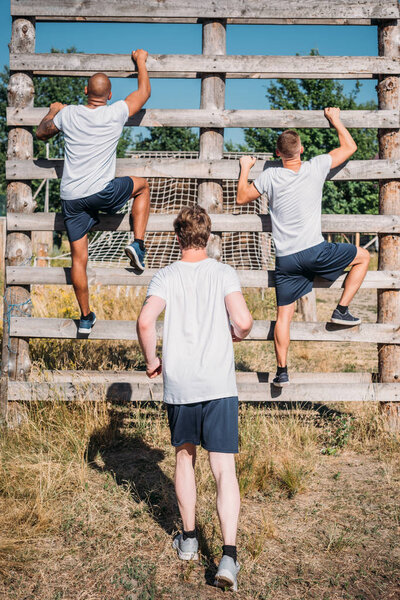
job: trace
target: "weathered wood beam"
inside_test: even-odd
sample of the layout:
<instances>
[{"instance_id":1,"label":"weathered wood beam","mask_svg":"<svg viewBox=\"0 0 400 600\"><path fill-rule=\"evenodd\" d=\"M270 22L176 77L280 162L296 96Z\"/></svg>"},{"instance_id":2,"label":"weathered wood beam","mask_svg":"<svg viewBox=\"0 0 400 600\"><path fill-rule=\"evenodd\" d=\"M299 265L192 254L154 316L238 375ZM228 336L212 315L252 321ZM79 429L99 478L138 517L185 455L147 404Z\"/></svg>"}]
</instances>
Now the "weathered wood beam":
<instances>
[{"instance_id":1,"label":"weathered wood beam","mask_svg":"<svg viewBox=\"0 0 400 600\"><path fill-rule=\"evenodd\" d=\"M126 126L161 127L215 127L219 128L244 127L300 128L305 127L329 128L329 123L321 110L222 110L212 109L143 109L127 121ZM341 119L346 127L359 128L400 127L400 112L396 110L343 110L341 114ZM48 112L48 108L28 108L22 109L8 107L7 112L7 124L15 126L36 126Z\"/></svg>"},{"instance_id":2,"label":"weathered wood beam","mask_svg":"<svg viewBox=\"0 0 400 600\"><path fill-rule=\"evenodd\" d=\"M116 168L116 176L138 176L150 178L162 178L223 179L237 179L239 172L239 161L227 159L217 160L134 158L126 159L117 159ZM351 160L330 172L328 179L337 181L391 179L399 177L400 169L400 160ZM45 159L25 160L11 159L6 162L6 175L8 179L48 179L61 178L63 165L63 159ZM258 160L250 173L250 178L255 179L265 167L281 166L280 161L268 161Z\"/></svg>"},{"instance_id":3,"label":"weathered wood beam","mask_svg":"<svg viewBox=\"0 0 400 600\"><path fill-rule=\"evenodd\" d=\"M400 215L369 215L323 214L322 221L322 233L373 233L382 232L393 233L400 232ZM212 232L233 232L237 231L250 232L271 232L271 221L269 215L247 214L227 214L211 214ZM64 231L66 227L61 213L35 213L30 215L7 215L7 227L9 231ZM100 215L100 223L92 230L99 231L131 231L128 214L117 214L115 215ZM173 231L173 222L176 216L175 214L151 214L148 222L147 231L156 232Z\"/></svg>"},{"instance_id":4,"label":"weathered wood beam","mask_svg":"<svg viewBox=\"0 0 400 600\"><path fill-rule=\"evenodd\" d=\"M369 79L381 74L392 75L400 74L400 62L399 58L364 56L273 56L256 55L250 56L230 55L148 55L147 66L150 77L175 78L195 78L207 73L226 73L227 77L236 78L301 78L344 79L348 78ZM32 72L36 75L88 76L99 71L115 77L132 77L138 73L130 55L116 54L86 54L76 53L28 54L10 53L10 69L14 71L20 70Z\"/></svg>"},{"instance_id":5,"label":"weathered wood beam","mask_svg":"<svg viewBox=\"0 0 400 600\"><path fill-rule=\"evenodd\" d=\"M220 73L213 74L207 73L202 75L201 82L201 89L200 108L206 110L217 109L222 110L225 105L225 75ZM202 50L204 55L215 55L222 56L226 55L226 22L220 21L206 20L202 26ZM216 128L204 127L200 129L199 142L199 159L209 161L222 160L224 147L224 128ZM209 213L223 213L223 189L221 180L205 180L198 181L197 192L197 203ZM207 252L210 257L219 260L222 256L222 237L211 233L207 246Z\"/></svg>"},{"instance_id":6,"label":"weathered wood beam","mask_svg":"<svg viewBox=\"0 0 400 600\"><path fill-rule=\"evenodd\" d=\"M71 285L70 267L7 267L6 274L8 285ZM89 285L147 286L158 269L146 269L143 274L138 277L130 267L90 267L87 270ZM400 289L400 271L369 271L361 286L366 289ZM274 272L265 270L236 270L243 288L274 288ZM326 288L335 289L342 288L346 275L342 275L334 283L324 279L315 279L314 288Z\"/></svg>"},{"instance_id":7,"label":"weathered wood beam","mask_svg":"<svg viewBox=\"0 0 400 600\"><path fill-rule=\"evenodd\" d=\"M0 422L7 419L8 379L25 379L29 372L31 367L28 342L22 339L16 340L9 340L8 333L8 317L14 313L21 314L30 312L30 287L13 286L4 288L3 301L3 321L2 354L0 384ZM13 73L9 79L7 91L8 103L11 107L20 109L33 107L34 89L32 78L27 73ZM19 53L33 53L35 49L35 24L34 19L21 18L14 18L12 24L12 33L10 45L10 49L17 57ZM29 183L20 180L7 183L7 210L8 214L14 213L18 215L24 213L28 215L33 212L35 204L32 197L32 191ZM33 155L33 138L31 128L25 127L15 127L10 129L8 135L7 158L12 160L31 159ZM6 240L5 265L17 265L22 264L33 255L30 232L8 233Z\"/></svg>"},{"instance_id":8,"label":"weathered wood beam","mask_svg":"<svg viewBox=\"0 0 400 600\"><path fill-rule=\"evenodd\" d=\"M257 22L261 19L306 19L312 22L325 18L332 20L343 19L347 21L353 19L384 19L399 17L399 9L396 0L332 0L308 1L300 3L296 0L260 0L256 3L239 0L209 0L202 2L195 0L178 0L162 2L158 0L120 0L116 1L104 0L66 0L55 2L51 0L11 0L11 15L36 16L38 20L47 19L90 20L94 18L133 20L147 18L155 22L164 18L172 19L205 18L212 19L235 18L242 22L246 22L251 19Z\"/></svg>"},{"instance_id":9,"label":"weathered wood beam","mask_svg":"<svg viewBox=\"0 0 400 600\"><path fill-rule=\"evenodd\" d=\"M308 382L302 383L293 383L287 388L277 388L268 382L250 383L238 381L238 393L240 402L293 402L297 404L309 403L324 404L328 402L393 401L400 401L400 384L386 384L349 382L345 380L335 383L327 382L309 383L309 379L314 379L314 373L310 373ZM154 381L133 382L128 379L116 382L108 383L96 383L62 382L58 383L40 382L10 382L10 400L27 402L32 401L91 401L105 400L123 402L162 401L163 395L163 385L159 379Z\"/></svg>"},{"instance_id":10,"label":"weathered wood beam","mask_svg":"<svg viewBox=\"0 0 400 600\"><path fill-rule=\"evenodd\" d=\"M330 323L316 323L292 322L291 329L291 340L298 341L366 342L376 343L400 344L400 329L398 325L393 323L377 324L366 323L356 327L349 327L337 325ZM87 339L78 333L78 320L63 319L12 317L10 327L10 337L69 339ZM136 321L118 321L114 320L104 321L98 320L90 335L90 340L137 340L136 327ZM255 321L248 340L273 340L274 321ZM157 322L158 337L162 337L163 322Z\"/></svg>"},{"instance_id":11,"label":"weathered wood beam","mask_svg":"<svg viewBox=\"0 0 400 600\"><path fill-rule=\"evenodd\" d=\"M378 345L379 369L380 380L385 383L398 382L400 378L400 347L383 343ZM385 24L381 24L378 29L379 55L386 57L400 57L400 21L395 20ZM380 235L379 244L379 262L380 268L400 268L400 235L398 234ZM400 324L400 291L378 291L378 321L382 323L393 322ZM392 181L380 182L379 205L379 213L384 214L390 213L400 215L400 179L394 177ZM400 103L400 77L390 76L381 78L378 87L378 98L379 106L384 109L390 109L398 107ZM382 159L400 159L400 131L396 129L385 129L378 130L379 154ZM395 405L391 404L385 405L384 409L389 419L389 426L396 431L400 431L400 403Z\"/></svg>"},{"instance_id":12,"label":"weathered wood beam","mask_svg":"<svg viewBox=\"0 0 400 600\"><path fill-rule=\"evenodd\" d=\"M37 379L37 374L35 374L35 382L62 383L115 383L126 382L137 383L150 382L144 371L114 371L68 370L58 371L44 370L40 375L40 380ZM291 382L296 383L308 383L312 377L313 383L370 383L374 380L371 372L317 372L313 373L295 372L291 372ZM239 384L245 384L270 383L275 376L275 372L246 372L238 371L236 374L236 379Z\"/></svg>"}]
</instances>

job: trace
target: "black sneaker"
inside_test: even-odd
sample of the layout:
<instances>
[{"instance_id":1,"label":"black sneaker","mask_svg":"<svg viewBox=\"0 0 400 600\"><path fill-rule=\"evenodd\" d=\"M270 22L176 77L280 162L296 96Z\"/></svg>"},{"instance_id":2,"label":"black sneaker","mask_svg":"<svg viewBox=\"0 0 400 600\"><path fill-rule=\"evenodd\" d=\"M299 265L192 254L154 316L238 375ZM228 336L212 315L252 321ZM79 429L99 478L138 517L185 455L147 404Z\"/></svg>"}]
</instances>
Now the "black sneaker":
<instances>
[{"instance_id":1,"label":"black sneaker","mask_svg":"<svg viewBox=\"0 0 400 600\"><path fill-rule=\"evenodd\" d=\"M272 384L277 387L283 387L289 385L289 379L287 371L279 374L277 373L274 379L272 380Z\"/></svg>"},{"instance_id":2,"label":"black sneaker","mask_svg":"<svg viewBox=\"0 0 400 600\"><path fill-rule=\"evenodd\" d=\"M79 322L78 333L83 334L90 334L91 331L93 327L96 322L96 316L94 312L89 313L89 318L84 319L82 316Z\"/></svg>"},{"instance_id":3,"label":"black sneaker","mask_svg":"<svg viewBox=\"0 0 400 600\"><path fill-rule=\"evenodd\" d=\"M336 324L348 326L355 326L361 324L362 320L353 316L347 308L345 313L340 312L337 308L333 312L331 318L331 322Z\"/></svg>"}]
</instances>

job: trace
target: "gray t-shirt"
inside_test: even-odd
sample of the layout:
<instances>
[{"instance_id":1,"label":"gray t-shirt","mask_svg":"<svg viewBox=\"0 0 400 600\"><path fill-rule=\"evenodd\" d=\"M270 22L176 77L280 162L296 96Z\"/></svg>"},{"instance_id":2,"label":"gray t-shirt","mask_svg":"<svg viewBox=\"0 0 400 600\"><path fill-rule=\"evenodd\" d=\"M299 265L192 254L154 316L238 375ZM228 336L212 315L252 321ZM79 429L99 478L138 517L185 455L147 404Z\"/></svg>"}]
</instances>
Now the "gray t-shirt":
<instances>
[{"instance_id":1,"label":"gray t-shirt","mask_svg":"<svg viewBox=\"0 0 400 600\"><path fill-rule=\"evenodd\" d=\"M122 100L111 104L92 109L84 105L68 105L55 115L53 121L57 128L64 133L65 148L64 153L64 166L60 190L60 197L65 200L73 200L85 197L99 192L106 187L109 182L115 178L117 145L125 123L129 116L129 110L126 101Z\"/></svg>"},{"instance_id":2,"label":"gray t-shirt","mask_svg":"<svg viewBox=\"0 0 400 600\"><path fill-rule=\"evenodd\" d=\"M314 246L322 242L324 238L321 233L321 207L323 186L326 178L331 168L332 160L330 154L324 154L315 157L308 161L303 162L298 172L282 167L267 167L253 183L260 194L267 193L272 225L272 234L277 256L285 256Z\"/></svg>"},{"instance_id":3,"label":"gray t-shirt","mask_svg":"<svg viewBox=\"0 0 400 600\"><path fill-rule=\"evenodd\" d=\"M225 304L225 296L241 289L236 271L230 266L209 258L196 262L177 261L158 271L153 277L148 288L147 296L158 296L165 300L166 304L163 331L163 362L164 402L172 404L185 404L227 397L237 396L233 347L229 320Z\"/></svg>"}]
</instances>

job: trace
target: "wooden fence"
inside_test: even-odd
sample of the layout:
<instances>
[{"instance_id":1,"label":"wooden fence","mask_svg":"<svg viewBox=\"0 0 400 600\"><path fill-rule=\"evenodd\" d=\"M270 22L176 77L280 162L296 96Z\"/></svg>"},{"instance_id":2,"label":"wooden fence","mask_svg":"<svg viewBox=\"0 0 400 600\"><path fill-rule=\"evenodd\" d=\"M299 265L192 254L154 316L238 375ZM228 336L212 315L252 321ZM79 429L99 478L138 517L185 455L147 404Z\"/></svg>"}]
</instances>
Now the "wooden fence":
<instances>
[{"instance_id":1,"label":"wooden fence","mask_svg":"<svg viewBox=\"0 0 400 600\"><path fill-rule=\"evenodd\" d=\"M70 269L31 267L31 231L64 230L62 215L34 213L30 179L57 178L62 174L63 160L36 160L33 156L32 129L43 117L47 109L33 108L34 90L32 75L84 76L100 71L119 77L132 76L135 67L128 55L35 54L35 22L46 21L202 23L203 51L200 55L150 55L147 63L151 77L202 79L199 110L142 110L128 121L128 125L157 127L170 126L200 127L200 159L118 159L117 174L150 177L194 177L198 179L198 202L212 214L213 234L210 253L218 251L221 232L271 231L269 215L221 215L223 203L221 180L237 178L239 164L223 160L224 127L328 127L322 111L292 110L225 110L225 78L377 78L379 102L378 110L342 111L344 124L356 128L379 128L379 160L351 161L330 172L331 180L380 180L380 215L322 215L323 232L379 233L379 270L368 274L362 287L378 290L378 322L349 329L327 323L292 323L291 339L346 342L367 342L379 345L379 373L376 381L368 374L328 373L292 374L293 385L283 391L272 387L268 373L239 373L238 378L240 398L245 401L275 400L324 402L343 400L375 400L382 401L390 414L397 414L400 398L400 50L399 6L397 0L319 0L261 0L257 3L240 0L203 1L191 0L85 0L11 0L12 30L7 120L10 127L6 173L8 186L5 312L2 356L1 407L4 418L8 399L29 401L33 399L93 397L94 391L107 396L140 400L161 398L161 383L150 383L142 373L44 373L42 382L29 382L30 363L28 341L32 337L68 339L78 338L76 320L30 318L30 284L70 285ZM281 24L378 25L378 56L234 56L226 54L226 24ZM147 285L153 272L148 270L138 279L129 268L89 268L90 285ZM136 340L135 322L99 321L89 338ZM243 287L274 287L271 271L238 271ZM129 223L126 215L103 216L97 230L129 231ZM249 340L272 340L274 322L256 321ZM173 215L151 215L148 231L171 231ZM333 284L317 279L317 287L342 287L343 277ZM251 173L255 178L265 164L259 160ZM162 335L161 323L157 335Z\"/></svg>"}]
</instances>

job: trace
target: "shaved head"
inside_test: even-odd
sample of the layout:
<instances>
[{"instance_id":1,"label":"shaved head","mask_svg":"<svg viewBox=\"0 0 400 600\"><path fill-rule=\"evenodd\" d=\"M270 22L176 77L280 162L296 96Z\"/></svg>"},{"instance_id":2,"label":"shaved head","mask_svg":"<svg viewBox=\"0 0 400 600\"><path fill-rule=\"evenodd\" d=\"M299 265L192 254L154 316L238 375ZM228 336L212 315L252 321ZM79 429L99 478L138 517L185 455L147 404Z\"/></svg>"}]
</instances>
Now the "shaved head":
<instances>
[{"instance_id":1,"label":"shaved head","mask_svg":"<svg viewBox=\"0 0 400 600\"><path fill-rule=\"evenodd\" d=\"M87 88L87 94L92 97L100 99L107 99L111 91L111 84L110 80L106 74L100 73L96 73L89 78Z\"/></svg>"}]
</instances>

